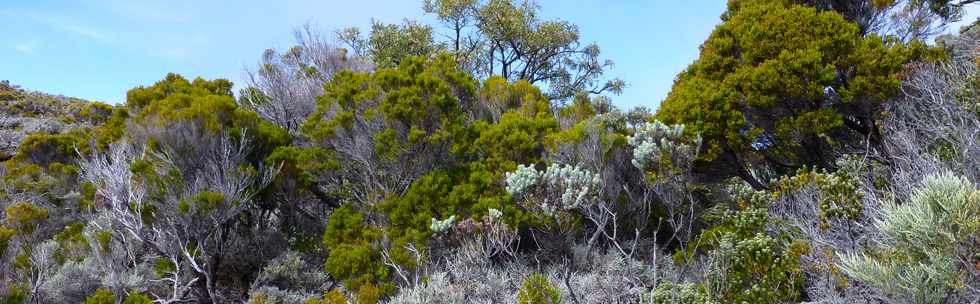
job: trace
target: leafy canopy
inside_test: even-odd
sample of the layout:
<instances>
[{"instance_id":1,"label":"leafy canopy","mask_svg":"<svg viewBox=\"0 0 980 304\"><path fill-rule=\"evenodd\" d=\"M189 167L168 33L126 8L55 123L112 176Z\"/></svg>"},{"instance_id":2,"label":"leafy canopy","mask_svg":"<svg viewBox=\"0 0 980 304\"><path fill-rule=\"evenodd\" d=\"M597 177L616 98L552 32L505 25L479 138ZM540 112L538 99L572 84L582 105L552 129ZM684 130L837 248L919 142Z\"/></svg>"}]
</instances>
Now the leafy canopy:
<instances>
[{"instance_id":1,"label":"leafy canopy","mask_svg":"<svg viewBox=\"0 0 980 304\"><path fill-rule=\"evenodd\" d=\"M827 168L832 166L836 150L853 145L869 137L877 145L882 138L877 128L885 100L898 92L900 81L899 74L905 64L924 55L927 50L918 42L906 46L893 38L862 35L857 26L833 12L768 0L732 1L723 18L725 22L716 29L702 46L700 58L679 75L671 91L657 113L657 118L669 124L684 124L705 139L699 171L719 177L736 176L752 179L746 171L753 164L773 168L778 172L790 172L805 165ZM758 188L762 184L750 179Z\"/></svg>"}]
</instances>

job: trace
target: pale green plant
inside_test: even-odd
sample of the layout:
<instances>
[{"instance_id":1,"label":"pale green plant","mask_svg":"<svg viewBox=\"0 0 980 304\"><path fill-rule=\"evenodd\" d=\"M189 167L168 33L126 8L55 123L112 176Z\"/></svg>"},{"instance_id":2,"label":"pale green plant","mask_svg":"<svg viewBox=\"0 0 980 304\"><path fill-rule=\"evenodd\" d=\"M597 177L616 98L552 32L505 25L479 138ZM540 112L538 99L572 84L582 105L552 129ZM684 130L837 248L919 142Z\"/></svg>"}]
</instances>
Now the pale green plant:
<instances>
[{"instance_id":1,"label":"pale green plant","mask_svg":"<svg viewBox=\"0 0 980 304\"><path fill-rule=\"evenodd\" d=\"M865 254L845 254L841 256L841 267L849 276L878 288L894 299L905 299L915 303L943 303L959 284L964 265L957 253L962 246L967 246L970 239L976 237L980 227L980 193L974 184L964 178L948 173L927 176L908 202L887 202L882 208L880 216L874 223L881 236L877 248L873 248L874 256Z\"/></svg>"},{"instance_id":2,"label":"pale green plant","mask_svg":"<svg viewBox=\"0 0 980 304\"><path fill-rule=\"evenodd\" d=\"M430 230L437 234L447 232L454 225L456 218L455 214L444 220L439 220L435 218L431 218Z\"/></svg>"}]
</instances>

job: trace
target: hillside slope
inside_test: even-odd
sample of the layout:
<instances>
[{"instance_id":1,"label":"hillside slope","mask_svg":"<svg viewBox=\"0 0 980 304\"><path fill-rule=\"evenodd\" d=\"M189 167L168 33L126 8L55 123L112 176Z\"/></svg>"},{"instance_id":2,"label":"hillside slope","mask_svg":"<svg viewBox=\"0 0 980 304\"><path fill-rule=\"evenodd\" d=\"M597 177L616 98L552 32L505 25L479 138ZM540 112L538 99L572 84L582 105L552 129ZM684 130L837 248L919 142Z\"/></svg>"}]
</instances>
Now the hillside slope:
<instances>
[{"instance_id":1,"label":"hillside slope","mask_svg":"<svg viewBox=\"0 0 980 304\"><path fill-rule=\"evenodd\" d=\"M0 160L5 160L15 154L21 142L31 133L45 133L54 134L80 127L99 123L91 118L103 115L94 115L97 111L107 113L112 109L107 105L76 98L25 90L4 80L0 82Z\"/></svg>"}]
</instances>

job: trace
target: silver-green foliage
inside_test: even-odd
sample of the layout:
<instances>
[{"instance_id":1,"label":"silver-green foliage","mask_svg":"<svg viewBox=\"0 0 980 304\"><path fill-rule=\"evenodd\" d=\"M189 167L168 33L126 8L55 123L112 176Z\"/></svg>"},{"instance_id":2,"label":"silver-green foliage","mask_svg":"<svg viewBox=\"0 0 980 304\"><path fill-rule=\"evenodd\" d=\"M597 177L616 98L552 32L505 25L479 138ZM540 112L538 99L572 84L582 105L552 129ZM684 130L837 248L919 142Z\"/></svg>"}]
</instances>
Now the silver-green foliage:
<instances>
[{"instance_id":1,"label":"silver-green foliage","mask_svg":"<svg viewBox=\"0 0 980 304\"><path fill-rule=\"evenodd\" d=\"M575 166L552 164L544 171L538 171L531 166L519 165L518 170L506 174L506 190L517 200L522 202L527 207L538 209L544 213L550 215L557 211L568 211L579 208L595 203L602 189L603 182L600 175Z\"/></svg>"},{"instance_id":2,"label":"silver-green foliage","mask_svg":"<svg viewBox=\"0 0 980 304\"><path fill-rule=\"evenodd\" d=\"M969 180L947 173L927 176L908 202L900 204L891 202L884 205L879 219L875 220L875 227L880 231L881 237L878 248L873 249L877 256L846 254L842 256L842 268L849 276L878 288L895 299L907 299L915 303L941 303L952 293L960 280L962 261L958 255L971 239L976 237L980 227L980 192Z\"/></svg>"},{"instance_id":3,"label":"silver-green foliage","mask_svg":"<svg viewBox=\"0 0 980 304\"><path fill-rule=\"evenodd\" d=\"M317 298L322 291L318 290L329 281L328 275L314 265L306 261L299 252L288 251L269 262L258 274L249 291L250 296L254 298L259 296L275 303L304 303L305 300Z\"/></svg>"},{"instance_id":4,"label":"silver-green foliage","mask_svg":"<svg viewBox=\"0 0 980 304\"><path fill-rule=\"evenodd\" d=\"M435 218L431 218L430 230L435 233L443 233L449 230L454 225L456 218L455 214L444 220L439 220Z\"/></svg>"},{"instance_id":5,"label":"silver-green foliage","mask_svg":"<svg viewBox=\"0 0 980 304\"><path fill-rule=\"evenodd\" d=\"M473 300L468 301L463 284L451 282L449 276L446 272L436 272L427 278L426 283L415 286L401 289L386 303L396 304L414 304L419 303L440 304L463 303L470 302Z\"/></svg>"},{"instance_id":6,"label":"silver-green foliage","mask_svg":"<svg viewBox=\"0 0 980 304\"><path fill-rule=\"evenodd\" d=\"M711 304L718 303L709 297L705 290L704 290L696 284L690 283L680 283L664 282L648 293L641 298L642 303L666 304L667 303L702 304Z\"/></svg>"},{"instance_id":7,"label":"silver-green foliage","mask_svg":"<svg viewBox=\"0 0 980 304\"><path fill-rule=\"evenodd\" d=\"M627 138L628 143L634 148L634 156L632 162L634 166L642 170L646 168L648 163L656 161L667 147L678 141L682 138L684 130L684 125L675 125L669 126L659 121L653 121L655 122L642 124L639 129L634 135Z\"/></svg>"}]
</instances>

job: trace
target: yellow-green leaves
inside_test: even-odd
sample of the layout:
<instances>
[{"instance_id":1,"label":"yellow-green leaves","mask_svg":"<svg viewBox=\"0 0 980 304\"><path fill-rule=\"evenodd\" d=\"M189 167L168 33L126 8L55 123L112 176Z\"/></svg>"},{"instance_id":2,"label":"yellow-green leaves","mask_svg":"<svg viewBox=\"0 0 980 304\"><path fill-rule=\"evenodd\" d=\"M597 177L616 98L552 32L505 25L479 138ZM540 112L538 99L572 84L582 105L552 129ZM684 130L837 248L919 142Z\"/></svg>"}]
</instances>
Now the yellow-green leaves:
<instances>
[{"instance_id":1,"label":"yellow-green leaves","mask_svg":"<svg viewBox=\"0 0 980 304\"><path fill-rule=\"evenodd\" d=\"M48 218L48 209L36 205L29 202L19 202L8 206L5 210L6 214L6 223L20 235L27 235L33 233L40 224Z\"/></svg>"},{"instance_id":2,"label":"yellow-green leaves","mask_svg":"<svg viewBox=\"0 0 980 304\"><path fill-rule=\"evenodd\" d=\"M765 156L764 164L785 168L796 168L806 165L832 167L833 151L849 144L850 138L876 136L875 126L884 102L899 90L899 75L904 65L926 53L921 44L904 45L894 40L874 36L864 37L857 25L849 22L834 12L788 4L781 1L752 0L731 3L724 24L720 25L702 46L700 58L681 73L671 92L657 113L657 117L667 123L686 125L705 139L704 152L699 155L715 175L746 175L733 168L746 167L753 154Z\"/></svg>"},{"instance_id":3,"label":"yellow-green leaves","mask_svg":"<svg viewBox=\"0 0 980 304\"><path fill-rule=\"evenodd\" d=\"M206 191L197 194L190 198L182 200L180 200L177 207L182 213L187 214L193 212L199 215L206 215L222 207L228 207L225 196L221 193Z\"/></svg>"},{"instance_id":4,"label":"yellow-green leaves","mask_svg":"<svg viewBox=\"0 0 980 304\"><path fill-rule=\"evenodd\" d=\"M325 266L326 271L336 278L343 280L345 286L350 290L357 290L365 286L373 286L387 281L389 269L382 264L380 253L374 242L380 237L380 232L366 223L364 215L348 205L335 209L328 222L326 231L323 238L324 245L330 250Z\"/></svg>"},{"instance_id":5,"label":"yellow-green leaves","mask_svg":"<svg viewBox=\"0 0 980 304\"><path fill-rule=\"evenodd\" d=\"M412 56L428 57L436 53L440 46L433 39L433 30L430 26L413 21L405 21L402 25L390 24L375 21L372 25L371 35L367 42L374 62L381 67L396 67L404 60Z\"/></svg>"},{"instance_id":6,"label":"yellow-green leaves","mask_svg":"<svg viewBox=\"0 0 980 304\"><path fill-rule=\"evenodd\" d=\"M523 304L556 304L561 303L561 294L558 288L543 275L539 273L532 273L525 281L518 295L518 303Z\"/></svg>"},{"instance_id":7,"label":"yellow-green leaves","mask_svg":"<svg viewBox=\"0 0 980 304\"><path fill-rule=\"evenodd\" d=\"M90 148L87 139L89 134L83 129L76 129L60 134L53 134L37 133L29 135L23 142L19 148L18 154L18 158L31 161L31 163L45 166L53 163L72 164L80 152L84 154L89 152Z\"/></svg>"}]
</instances>

